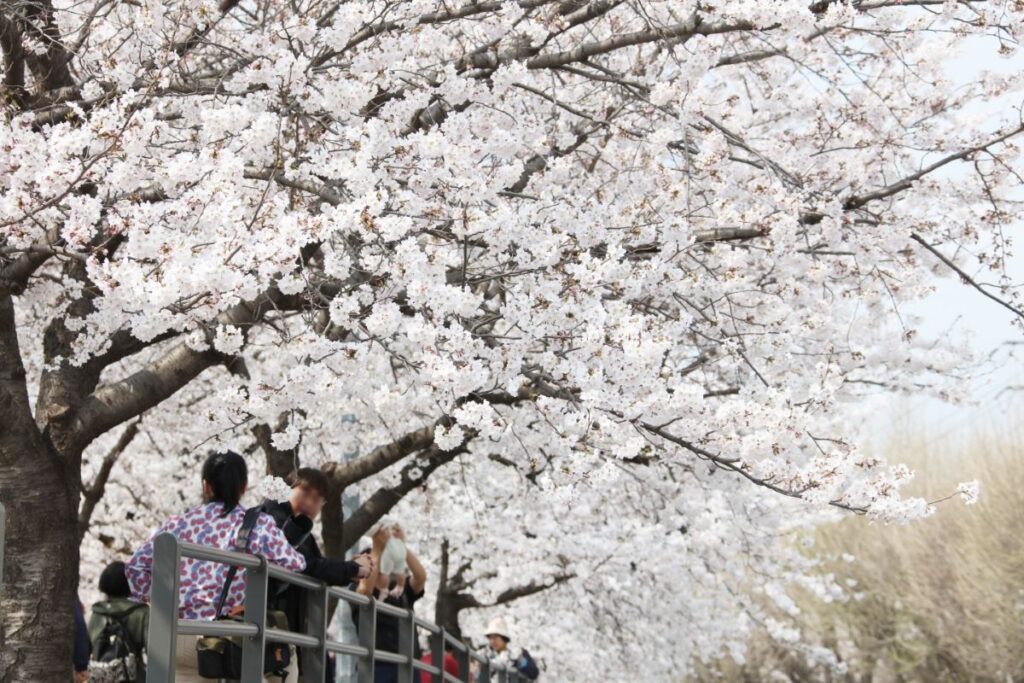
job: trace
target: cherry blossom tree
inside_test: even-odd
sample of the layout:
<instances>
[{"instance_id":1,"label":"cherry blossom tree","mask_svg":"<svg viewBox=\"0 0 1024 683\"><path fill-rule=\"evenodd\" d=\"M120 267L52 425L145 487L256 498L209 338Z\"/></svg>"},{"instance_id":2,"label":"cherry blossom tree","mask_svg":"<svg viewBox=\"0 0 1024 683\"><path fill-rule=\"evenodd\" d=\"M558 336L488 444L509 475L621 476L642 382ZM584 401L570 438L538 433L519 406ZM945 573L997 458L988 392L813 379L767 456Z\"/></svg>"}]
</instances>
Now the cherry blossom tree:
<instances>
[{"instance_id":1,"label":"cherry blossom tree","mask_svg":"<svg viewBox=\"0 0 1024 683\"><path fill-rule=\"evenodd\" d=\"M751 575L782 605L786 581L800 581L808 561L784 542L790 532L838 510L899 522L929 513L928 502L899 496L911 473L859 450L840 405L877 390L948 392L943 379L968 361L952 339L923 339L903 305L928 293L937 275L954 274L1019 317L1022 309L1004 269L1008 227L1018 216L1021 79L982 68L964 85L946 75L948 59L969 48L991 60L1015 58L1024 10L1019 3L916 0L673 2L546 0L439 2L10 0L0 7L4 113L0 133L0 499L10 509L2 601L0 681L65 681L81 538L88 572L106 553L128 549L167 514L198 498L195 465L207 449L233 446L276 475L301 462L325 465L335 490L359 488L365 502L342 525L334 494L323 532L329 551L340 553L389 509L417 519L434 562L448 538L450 576L483 607L508 591L558 583L515 603L521 617L566 677L599 676L592 653L556 634L595 631L598 644L622 649L603 666L648 667L651 681L685 668L688 659L741 649L742 633L761 617L742 593ZM690 627L651 635L651 625L675 619ZM981 266L995 284L971 276Z\"/></svg>"}]
</instances>

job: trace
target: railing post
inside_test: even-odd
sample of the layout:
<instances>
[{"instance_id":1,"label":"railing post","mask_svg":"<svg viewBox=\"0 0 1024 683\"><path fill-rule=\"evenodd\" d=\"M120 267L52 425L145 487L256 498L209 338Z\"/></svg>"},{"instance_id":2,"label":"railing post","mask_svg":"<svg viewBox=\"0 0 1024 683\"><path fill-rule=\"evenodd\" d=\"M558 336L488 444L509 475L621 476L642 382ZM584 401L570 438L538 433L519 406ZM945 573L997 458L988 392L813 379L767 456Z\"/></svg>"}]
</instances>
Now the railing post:
<instances>
[{"instance_id":1,"label":"railing post","mask_svg":"<svg viewBox=\"0 0 1024 683\"><path fill-rule=\"evenodd\" d=\"M305 680L319 682L324 680L327 652L326 648L327 634L327 591L325 585L321 585L316 591L304 590L304 620L303 631L320 639L320 648L301 648L302 673Z\"/></svg>"},{"instance_id":2,"label":"railing post","mask_svg":"<svg viewBox=\"0 0 1024 683\"><path fill-rule=\"evenodd\" d=\"M373 683L374 678L376 639L376 598L371 594L369 604L360 606L359 611L359 626L358 630L359 644L367 649L367 655L361 658L358 665L357 679L359 683Z\"/></svg>"},{"instance_id":3,"label":"railing post","mask_svg":"<svg viewBox=\"0 0 1024 683\"><path fill-rule=\"evenodd\" d=\"M480 671L479 680L483 683L490 683L491 679L490 663L490 659L485 656L480 663Z\"/></svg>"},{"instance_id":4,"label":"railing post","mask_svg":"<svg viewBox=\"0 0 1024 683\"><path fill-rule=\"evenodd\" d=\"M434 683L444 683L444 665L446 638L446 630L442 627L433 636L431 640L431 664L439 669L439 674L433 676Z\"/></svg>"},{"instance_id":5,"label":"railing post","mask_svg":"<svg viewBox=\"0 0 1024 683\"><path fill-rule=\"evenodd\" d=\"M412 663L415 659L415 636L416 632L415 615L412 610L407 610L407 618L402 619L399 624L399 634L398 653L407 657L407 663L398 665L398 683L415 683L416 670Z\"/></svg>"},{"instance_id":6,"label":"railing post","mask_svg":"<svg viewBox=\"0 0 1024 683\"><path fill-rule=\"evenodd\" d=\"M455 648L455 655L459 668L459 675L461 680L467 682L471 680L469 671L470 669L470 661L468 647L463 642L464 649Z\"/></svg>"},{"instance_id":7,"label":"railing post","mask_svg":"<svg viewBox=\"0 0 1024 683\"><path fill-rule=\"evenodd\" d=\"M246 581L245 598L245 621L256 625L258 630L257 635L243 638L241 679L241 683L260 683L263 679L264 650L265 646L268 585L267 559L258 555L259 567L245 570Z\"/></svg>"},{"instance_id":8,"label":"railing post","mask_svg":"<svg viewBox=\"0 0 1024 683\"><path fill-rule=\"evenodd\" d=\"M154 552L151 573L152 580L147 652L148 656L147 671L147 682L152 683L173 683L175 679L174 669L177 635L180 559L180 549L177 539L169 533L164 533L157 536L154 542Z\"/></svg>"}]
</instances>

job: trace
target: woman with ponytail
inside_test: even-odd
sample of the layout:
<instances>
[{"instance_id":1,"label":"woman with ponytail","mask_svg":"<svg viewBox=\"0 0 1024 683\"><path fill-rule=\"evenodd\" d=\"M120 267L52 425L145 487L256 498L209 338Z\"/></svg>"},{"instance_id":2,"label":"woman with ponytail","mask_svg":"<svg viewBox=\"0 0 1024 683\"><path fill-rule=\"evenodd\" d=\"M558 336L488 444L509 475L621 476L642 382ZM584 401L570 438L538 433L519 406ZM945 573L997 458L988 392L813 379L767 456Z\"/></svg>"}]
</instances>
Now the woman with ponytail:
<instances>
[{"instance_id":1,"label":"woman with ponytail","mask_svg":"<svg viewBox=\"0 0 1024 683\"><path fill-rule=\"evenodd\" d=\"M171 533L181 541L227 550L234 550L233 544L243 522L246 510L238 504L247 487L247 465L239 454L229 451L213 453L207 458L202 468L203 504L183 514L174 516L157 530L134 554L126 567L125 573L132 591L132 599L141 602L149 602L152 581L153 539L161 533ZM183 559L180 569L179 594L179 615L182 619L211 620L218 616L216 605L227 579L228 565L190 559ZM268 514L260 513L249 539L249 551L292 571L300 572L305 569L305 560L287 541L283 533ZM186 681L200 681L196 667L196 636L179 636L176 661L176 680L180 683ZM245 571L241 570L234 577L220 614L232 614L244 607Z\"/></svg>"}]
</instances>

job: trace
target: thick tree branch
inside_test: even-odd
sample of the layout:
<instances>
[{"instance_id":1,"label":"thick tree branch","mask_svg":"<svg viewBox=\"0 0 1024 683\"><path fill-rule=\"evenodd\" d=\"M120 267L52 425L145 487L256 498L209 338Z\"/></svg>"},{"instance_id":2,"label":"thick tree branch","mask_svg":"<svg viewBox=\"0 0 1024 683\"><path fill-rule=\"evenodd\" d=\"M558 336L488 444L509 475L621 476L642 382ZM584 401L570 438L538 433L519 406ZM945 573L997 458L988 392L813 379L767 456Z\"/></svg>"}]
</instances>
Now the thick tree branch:
<instances>
[{"instance_id":1,"label":"thick tree branch","mask_svg":"<svg viewBox=\"0 0 1024 683\"><path fill-rule=\"evenodd\" d=\"M0 294L7 292L14 295L20 295L24 290L33 274L55 253L54 248L62 246L62 241L58 229L54 228L48 231L45 243L36 244L22 252L9 263L0 267Z\"/></svg>"},{"instance_id":2,"label":"thick tree branch","mask_svg":"<svg viewBox=\"0 0 1024 683\"><path fill-rule=\"evenodd\" d=\"M21 34L16 23L0 12L0 53L2 53L4 65L2 90L0 88L0 107L10 103L19 109L23 107L27 98L27 90L25 86L25 58L24 51L21 41Z\"/></svg>"},{"instance_id":3,"label":"thick tree branch","mask_svg":"<svg viewBox=\"0 0 1024 683\"><path fill-rule=\"evenodd\" d=\"M219 363L223 356L211 350L198 352L182 342L143 369L117 382L100 386L88 397L75 416L74 443L83 448L99 435L157 405L171 396L205 370Z\"/></svg>"},{"instance_id":4,"label":"thick tree branch","mask_svg":"<svg viewBox=\"0 0 1024 683\"><path fill-rule=\"evenodd\" d=\"M374 475L410 455L432 446L434 441L434 434L437 427L451 427L455 422L448 416L443 416L434 423L409 432L389 443L375 448L365 455L346 463L329 463L322 468L334 485L343 488ZM480 392L471 394L457 401L454 405L459 406L471 401L485 402L492 405L512 405L535 398L536 394L530 387L522 387L516 395L500 392L494 393Z\"/></svg>"},{"instance_id":5,"label":"thick tree branch","mask_svg":"<svg viewBox=\"0 0 1024 683\"><path fill-rule=\"evenodd\" d=\"M421 486L432 473L458 456L468 452L468 442L472 439L470 435L462 445L450 451L443 451L435 446L429 447L422 455L415 458L402 468L400 482L394 486L379 489L356 510L343 524L343 537L346 548L350 547L358 541L374 523L389 512L405 495Z\"/></svg>"},{"instance_id":6,"label":"thick tree branch","mask_svg":"<svg viewBox=\"0 0 1024 683\"><path fill-rule=\"evenodd\" d=\"M251 431L255 437L259 446L263 450L266 460L266 473L280 478L284 478L299 466L299 446L289 449L282 450L277 448L273 445L272 438L273 431L267 423L261 423L254 426ZM283 415L276 431L281 431L287 427L287 417Z\"/></svg>"},{"instance_id":7,"label":"thick tree branch","mask_svg":"<svg viewBox=\"0 0 1024 683\"><path fill-rule=\"evenodd\" d=\"M695 242L700 243L706 243L745 240L766 236L766 231L760 228L730 227L723 227L697 231L695 235Z\"/></svg>"},{"instance_id":8,"label":"thick tree branch","mask_svg":"<svg viewBox=\"0 0 1024 683\"><path fill-rule=\"evenodd\" d=\"M566 582L576 577L574 572L558 573L541 581L535 581L507 589L498 594L493 601L478 605L488 607L506 604L522 598L543 592Z\"/></svg>"},{"instance_id":9,"label":"thick tree branch","mask_svg":"<svg viewBox=\"0 0 1024 683\"><path fill-rule=\"evenodd\" d=\"M755 26L749 22L738 22L730 24L704 24L695 12L689 21L669 26L622 34L603 40L581 45L573 49L557 53L536 56L527 60L526 64L529 69L541 69L558 67L577 62L583 62L593 57L627 47L665 40L686 39L696 35L711 35L732 32L755 30ZM481 63L474 66L497 66L497 55L482 55L496 62L492 64ZM486 62L485 58L476 61Z\"/></svg>"},{"instance_id":10,"label":"thick tree branch","mask_svg":"<svg viewBox=\"0 0 1024 683\"><path fill-rule=\"evenodd\" d=\"M44 93L64 88L75 88L75 83L70 71L70 55L61 41L59 28L54 18L54 10L50 0L23 0L15 5L25 14L15 16L14 21L18 23L22 37L29 37L41 43L46 49L41 52L23 52L24 58L35 79L37 93Z\"/></svg>"},{"instance_id":11,"label":"thick tree branch","mask_svg":"<svg viewBox=\"0 0 1024 683\"><path fill-rule=\"evenodd\" d=\"M406 495L422 485L433 472L459 455L468 452L468 446L478 434L475 430L465 429L463 442L456 448L450 451L443 451L433 444L434 425L407 434L397 441L374 450L369 454L351 463L327 465L324 469L334 486L340 490L339 482L351 483L362 478L349 479L352 473L359 472L369 476L400 460L411 453L415 445L428 444L423 450L403 467L398 485L379 489L344 523L342 534L344 550L351 547L373 524L383 516ZM490 393L475 393L458 402L482 401L495 405L512 405L525 400L533 400L537 394L531 387L523 387L514 395L502 392ZM437 423L450 426L454 422L446 415Z\"/></svg>"},{"instance_id":12,"label":"thick tree branch","mask_svg":"<svg viewBox=\"0 0 1024 683\"><path fill-rule=\"evenodd\" d=\"M324 466L324 473L338 486L342 488L373 475L383 470L411 454L427 448L433 444L435 425L432 424L405 434L394 441L376 448L357 459L344 463L330 463Z\"/></svg>"},{"instance_id":13,"label":"thick tree branch","mask_svg":"<svg viewBox=\"0 0 1024 683\"><path fill-rule=\"evenodd\" d=\"M435 622L454 633L461 634L459 615L464 610L469 609L493 607L507 604L523 598L538 594L567 582L577 575L572 572L562 572L547 578L508 588L500 593L492 601L482 601L466 590L474 581L464 581L457 578L448 579L447 574L450 561L448 544L446 539L442 546L442 574L436 597ZM467 560L460 569L460 574L470 566L471 562Z\"/></svg>"},{"instance_id":14,"label":"thick tree branch","mask_svg":"<svg viewBox=\"0 0 1024 683\"><path fill-rule=\"evenodd\" d=\"M196 351L182 342L141 370L119 381L99 387L87 398L74 417L71 441L82 448L99 435L119 424L138 415L167 399L205 370L223 361L224 355L212 350ZM261 320L269 310L273 310L280 293L276 288L272 289L254 301L239 304L218 316L217 324L239 327L244 330Z\"/></svg>"}]
</instances>

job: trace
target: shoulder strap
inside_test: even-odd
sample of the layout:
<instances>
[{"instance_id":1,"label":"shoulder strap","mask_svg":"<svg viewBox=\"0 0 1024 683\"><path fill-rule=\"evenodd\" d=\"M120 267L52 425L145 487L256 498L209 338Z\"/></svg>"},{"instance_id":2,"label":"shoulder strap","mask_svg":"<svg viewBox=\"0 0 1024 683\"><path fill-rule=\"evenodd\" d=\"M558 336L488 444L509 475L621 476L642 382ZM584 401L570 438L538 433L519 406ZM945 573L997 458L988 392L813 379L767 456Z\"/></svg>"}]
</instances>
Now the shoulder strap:
<instances>
[{"instance_id":1,"label":"shoulder strap","mask_svg":"<svg viewBox=\"0 0 1024 683\"><path fill-rule=\"evenodd\" d=\"M252 532L263 509L263 504L246 510L241 525L233 543L233 549L237 552L248 552L249 544ZM231 584L238 570L238 566L232 565L228 570L225 582L217 602L215 618L221 618L223 607L229 592Z\"/></svg>"},{"instance_id":2,"label":"shoulder strap","mask_svg":"<svg viewBox=\"0 0 1024 683\"><path fill-rule=\"evenodd\" d=\"M103 614L102 629L95 639L89 640L92 647L90 659L98 662L101 655L102 644L115 637L127 640L127 644L130 648L133 642L129 633L126 621L127 613Z\"/></svg>"},{"instance_id":3,"label":"shoulder strap","mask_svg":"<svg viewBox=\"0 0 1024 683\"><path fill-rule=\"evenodd\" d=\"M298 548L312 535L312 527L308 530L304 530L291 520L294 518L288 517L280 528L284 534L286 539L293 548Z\"/></svg>"},{"instance_id":4,"label":"shoulder strap","mask_svg":"<svg viewBox=\"0 0 1024 683\"><path fill-rule=\"evenodd\" d=\"M136 642L132 635L128 622L130 614L143 605L138 605L116 615L111 615L104 629L106 631L110 626L115 625L120 635L127 641L126 644L131 652L138 654L142 649L142 644Z\"/></svg>"},{"instance_id":5,"label":"shoulder strap","mask_svg":"<svg viewBox=\"0 0 1024 683\"><path fill-rule=\"evenodd\" d=\"M138 655L144 647L144 642L136 642L132 634L129 622L130 616L135 612L143 608L147 608L148 606L140 603L136 603L120 614L119 621L123 625L126 635L130 642L133 651Z\"/></svg>"}]
</instances>

